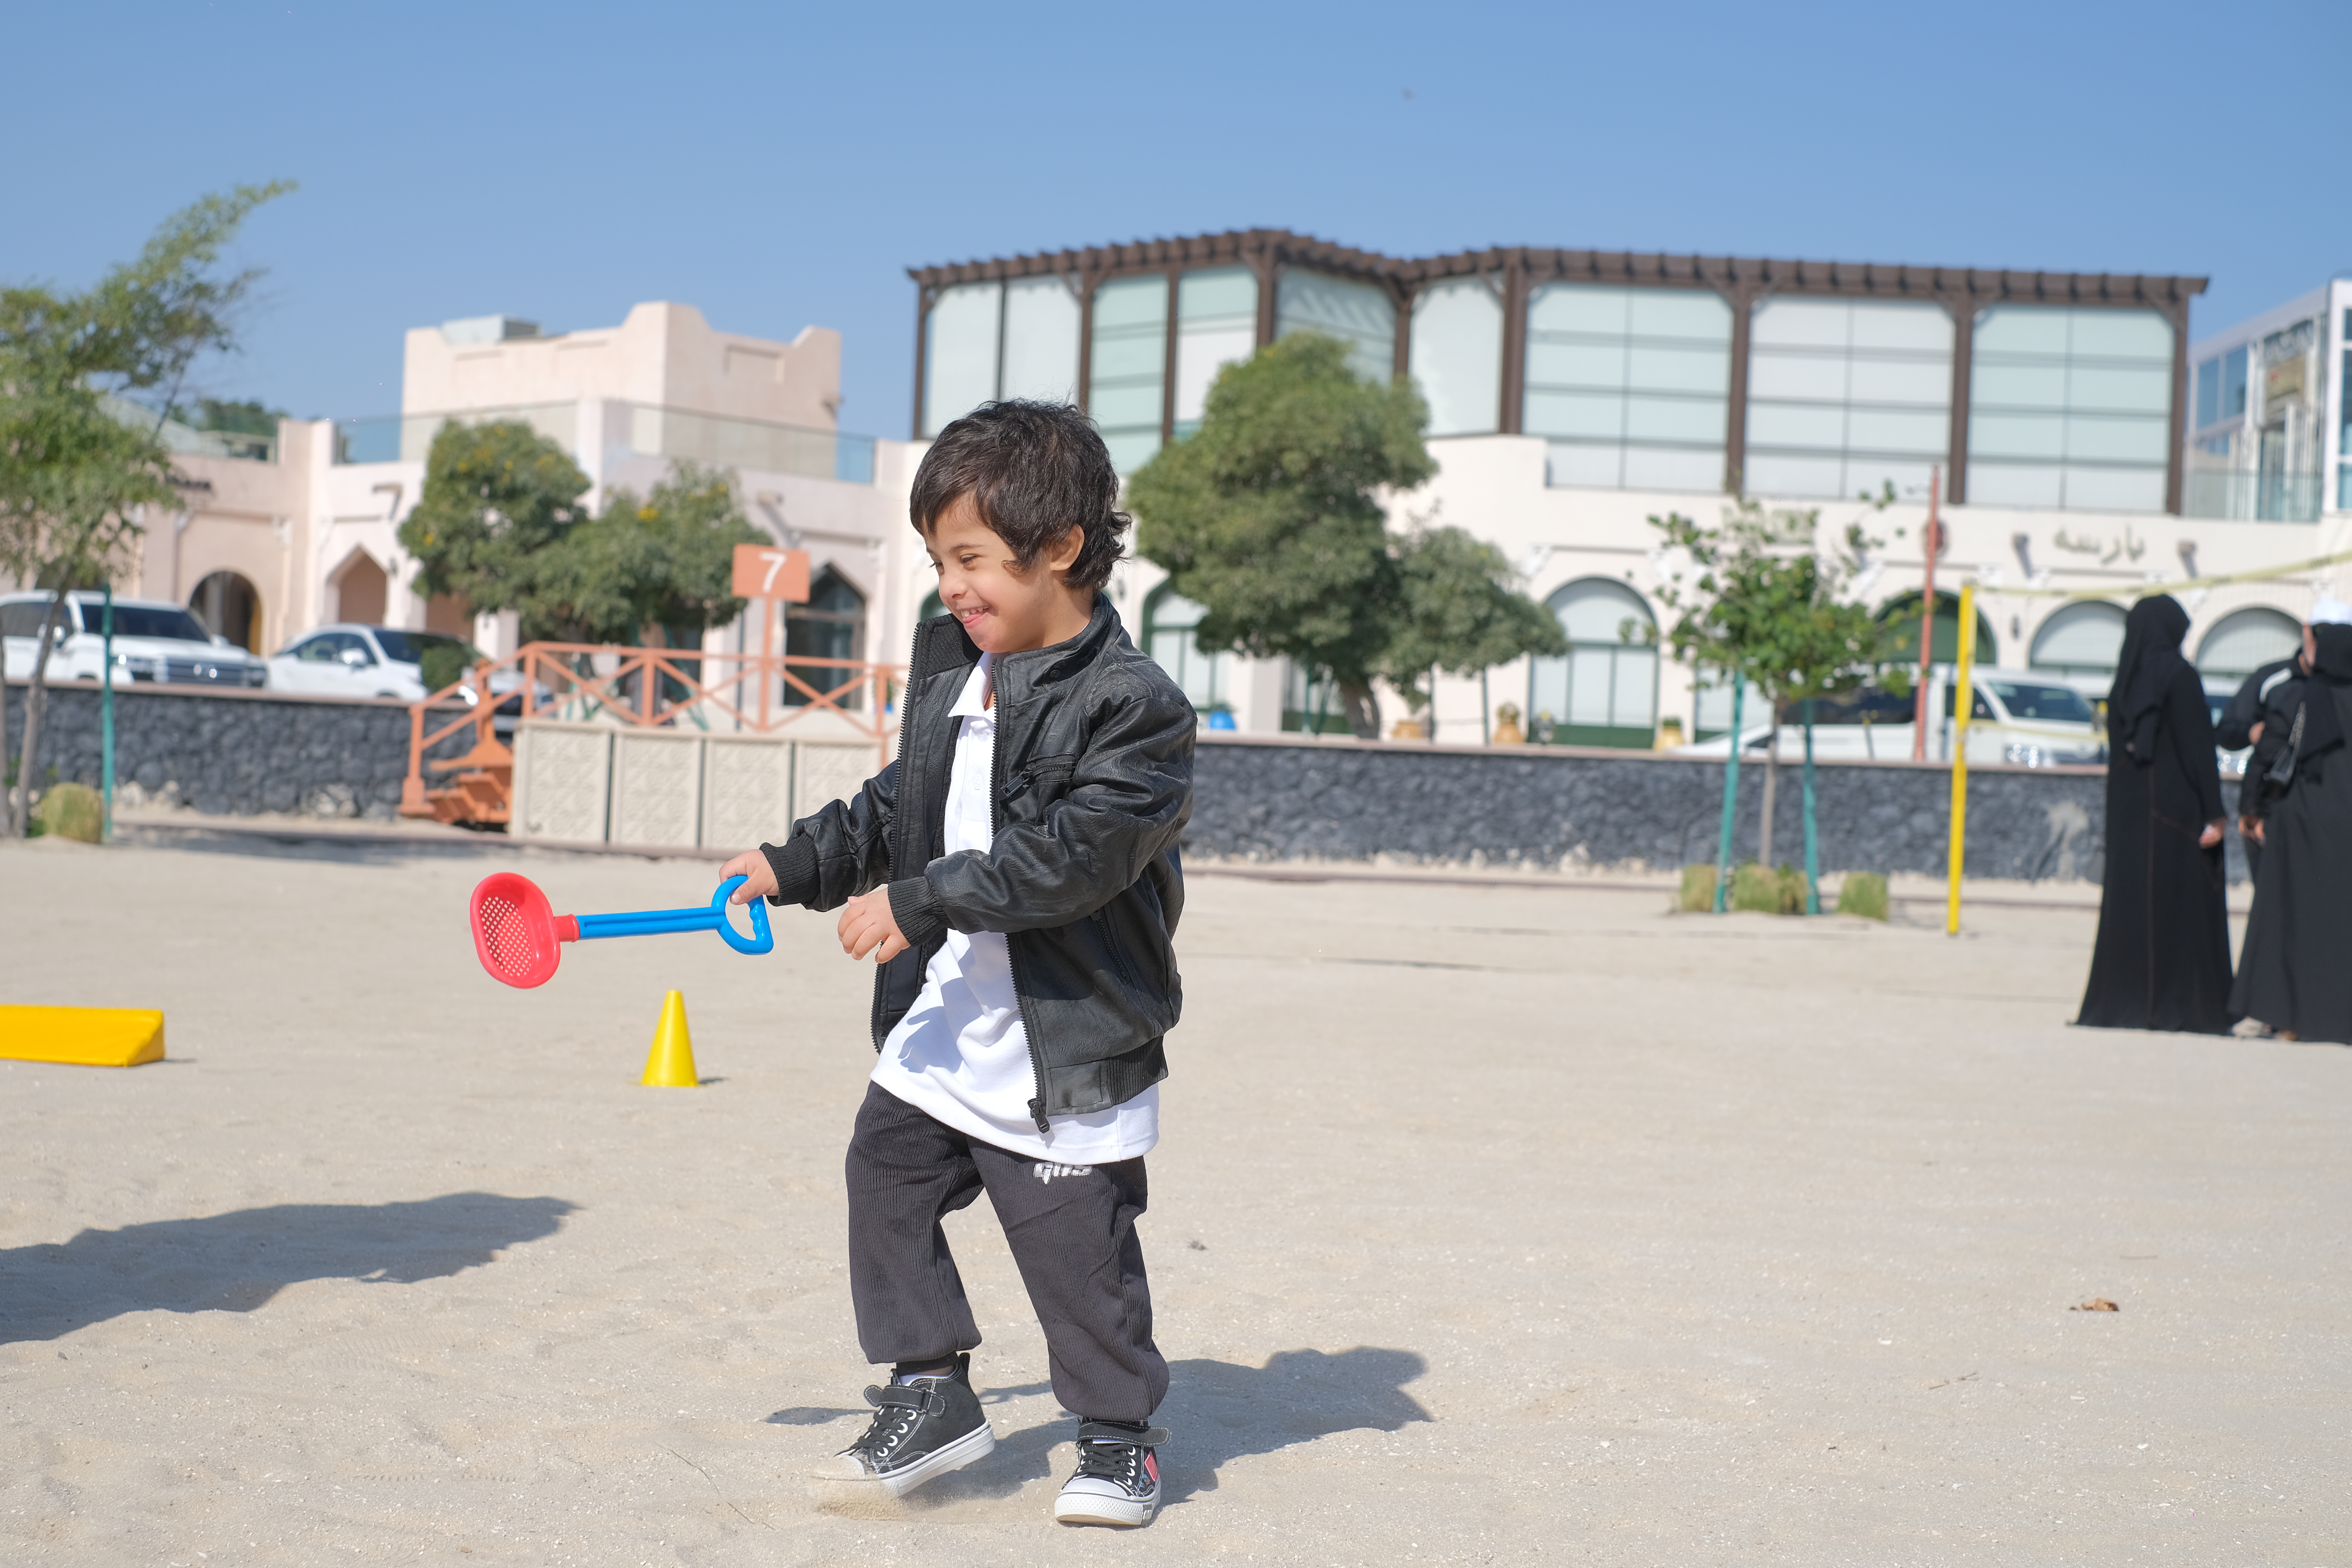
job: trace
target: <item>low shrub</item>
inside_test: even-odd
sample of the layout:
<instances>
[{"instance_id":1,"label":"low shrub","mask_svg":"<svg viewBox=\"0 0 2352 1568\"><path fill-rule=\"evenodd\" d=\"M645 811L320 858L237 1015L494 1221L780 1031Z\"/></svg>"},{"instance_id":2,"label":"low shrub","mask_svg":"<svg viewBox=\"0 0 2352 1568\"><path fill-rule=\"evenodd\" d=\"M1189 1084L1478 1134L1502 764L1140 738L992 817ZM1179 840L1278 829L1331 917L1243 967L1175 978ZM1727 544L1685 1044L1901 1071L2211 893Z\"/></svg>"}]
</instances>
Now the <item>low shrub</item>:
<instances>
[{"instance_id":1,"label":"low shrub","mask_svg":"<svg viewBox=\"0 0 2352 1568\"><path fill-rule=\"evenodd\" d=\"M57 783L43 794L35 815L42 836L55 836L83 843L98 844L102 838L103 803L98 790L77 783Z\"/></svg>"},{"instance_id":2,"label":"low shrub","mask_svg":"<svg viewBox=\"0 0 2352 1568\"><path fill-rule=\"evenodd\" d=\"M1717 880L1717 868L1712 864L1693 864L1683 867L1677 909L1688 912L1707 912L1713 910Z\"/></svg>"},{"instance_id":3,"label":"low shrub","mask_svg":"<svg viewBox=\"0 0 2352 1568\"><path fill-rule=\"evenodd\" d=\"M1852 872L1845 877L1839 894L1836 908L1837 913L1854 915L1884 921L1888 919L1889 900L1887 879L1883 873Z\"/></svg>"}]
</instances>

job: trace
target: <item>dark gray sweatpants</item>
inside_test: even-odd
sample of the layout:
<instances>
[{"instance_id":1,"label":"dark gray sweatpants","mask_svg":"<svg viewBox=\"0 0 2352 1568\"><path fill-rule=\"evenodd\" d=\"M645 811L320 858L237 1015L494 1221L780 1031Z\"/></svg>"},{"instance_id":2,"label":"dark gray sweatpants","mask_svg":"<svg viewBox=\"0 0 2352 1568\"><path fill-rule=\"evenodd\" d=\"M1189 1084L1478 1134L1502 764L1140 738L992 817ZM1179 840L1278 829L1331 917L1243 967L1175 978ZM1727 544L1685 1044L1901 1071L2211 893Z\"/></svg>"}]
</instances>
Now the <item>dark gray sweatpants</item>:
<instances>
[{"instance_id":1,"label":"dark gray sweatpants","mask_svg":"<svg viewBox=\"0 0 2352 1568\"><path fill-rule=\"evenodd\" d=\"M1151 1308L1136 1221L1148 1205L1143 1159L1091 1166L1046 1165L969 1137L870 1083L846 1157L851 1287L861 1347L874 1363L935 1363L982 1342L940 1222L987 1190L1047 1341L1053 1387L1063 1407L1086 1419L1146 1422L1168 1390L1168 1365L1153 1342Z\"/></svg>"}]
</instances>

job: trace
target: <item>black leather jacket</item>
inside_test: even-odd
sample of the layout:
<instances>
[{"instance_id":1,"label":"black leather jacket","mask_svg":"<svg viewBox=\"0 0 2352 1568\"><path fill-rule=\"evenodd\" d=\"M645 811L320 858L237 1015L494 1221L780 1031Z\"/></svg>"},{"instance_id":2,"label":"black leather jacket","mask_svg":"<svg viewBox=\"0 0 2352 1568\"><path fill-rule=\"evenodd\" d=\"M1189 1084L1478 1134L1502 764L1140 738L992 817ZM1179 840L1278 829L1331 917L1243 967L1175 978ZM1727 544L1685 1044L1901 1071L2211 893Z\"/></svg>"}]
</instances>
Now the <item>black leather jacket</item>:
<instances>
[{"instance_id":1,"label":"black leather jacket","mask_svg":"<svg viewBox=\"0 0 2352 1568\"><path fill-rule=\"evenodd\" d=\"M1184 900L1178 843L1190 812L1196 713L1165 670L1134 648L1107 600L1098 595L1087 629L1069 643L1002 657L994 662L995 719L992 849L944 855L944 815L958 724L950 715L980 655L952 616L919 625L902 702L901 754L856 795L796 822L784 846L762 845L780 889L771 900L827 910L887 883L893 914L911 946L877 973L871 1019L877 1050L921 993L926 967L950 931L1004 932L1037 1086L1029 1108L1043 1131L1050 1116L1097 1112L1126 1101L1167 1075L1162 1038L1181 1016L1181 983L1171 942Z\"/></svg>"}]
</instances>

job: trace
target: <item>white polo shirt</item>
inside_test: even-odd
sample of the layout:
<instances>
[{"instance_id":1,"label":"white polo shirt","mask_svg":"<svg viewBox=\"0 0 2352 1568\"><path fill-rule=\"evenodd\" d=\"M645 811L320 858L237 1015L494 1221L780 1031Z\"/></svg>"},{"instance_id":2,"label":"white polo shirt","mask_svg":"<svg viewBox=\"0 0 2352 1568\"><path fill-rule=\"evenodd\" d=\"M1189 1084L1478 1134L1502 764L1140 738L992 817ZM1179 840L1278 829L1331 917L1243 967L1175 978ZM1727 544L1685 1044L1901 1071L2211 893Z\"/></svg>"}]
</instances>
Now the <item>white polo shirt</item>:
<instances>
[{"instance_id":1,"label":"white polo shirt","mask_svg":"<svg viewBox=\"0 0 2352 1568\"><path fill-rule=\"evenodd\" d=\"M1139 1157L1156 1144L1159 1087L1155 1084L1125 1103L1103 1111L1050 1118L1050 1131L1040 1134L1028 1104L1040 1093L1016 997L1004 933L950 931L928 966L922 993L886 1041L871 1079L885 1090L972 1138L1030 1158L1068 1164L1101 1163ZM993 835L992 791L996 726L984 700L993 656L984 655L951 710L959 725L944 819L945 852L990 850Z\"/></svg>"}]
</instances>

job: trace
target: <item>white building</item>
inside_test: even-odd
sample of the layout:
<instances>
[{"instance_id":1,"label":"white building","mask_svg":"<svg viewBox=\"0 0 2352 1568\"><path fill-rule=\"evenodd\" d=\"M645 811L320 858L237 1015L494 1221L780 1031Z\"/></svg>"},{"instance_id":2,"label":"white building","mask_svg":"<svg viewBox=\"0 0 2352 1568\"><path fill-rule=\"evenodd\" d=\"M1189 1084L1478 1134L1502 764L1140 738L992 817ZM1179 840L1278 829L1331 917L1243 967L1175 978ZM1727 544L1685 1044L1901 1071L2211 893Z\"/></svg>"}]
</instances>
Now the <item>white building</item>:
<instances>
[{"instance_id":1,"label":"white building","mask_svg":"<svg viewBox=\"0 0 2352 1568\"><path fill-rule=\"evenodd\" d=\"M1429 403L1439 476L1391 511L1457 524L1502 546L1569 632L1571 654L1439 683L1438 740L1476 741L1502 701L1552 719L1556 742L1648 747L1667 721L1690 736L1727 724L1728 692L1708 692L1624 629L1664 623L1654 515L1676 510L1708 521L1737 489L1777 506L1816 507L1830 530L1858 520L1885 540L1862 584L1884 613L1916 622L1929 476L1943 487L1937 650L1949 654L1961 582L1979 585L1980 660L2095 677L2111 669L2135 589L2176 581L2194 619L2188 649L2216 686L2292 647L2300 613L2340 579L2333 565L2257 584L2197 584L2343 551L2344 511L2273 521L2188 507L2189 303L2205 280L1508 248L1401 260L1269 229L919 268L919 436L992 395L1073 396L1093 414L1126 470L1196 423L1217 367L1292 331L1317 329L1350 341L1364 374L1412 375ZM1192 647L1192 607L1171 596L1156 569L1135 562L1116 587L1127 622L1204 707L1224 704L1244 732L1298 729L1314 706L1304 674ZM2324 420L2331 463L2343 452L2333 411ZM1881 510L1854 499L1893 487L1897 500ZM2306 359L2309 387L2329 372Z\"/></svg>"},{"instance_id":2,"label":"white building","mask_svg":"<svg viewBox=\"0 0 2352 1568\"><path fill-rule=\"evenodd\" d=\"M2352 426L2347 426L2347 381L2352 379L2352 280L2339 279L2193 345L2194 386L2189 424L2188 490L2184 510L2194 516L2242 521L2311 521L2352 509Z\"/></svg>"}]
</instances>

